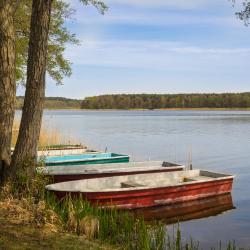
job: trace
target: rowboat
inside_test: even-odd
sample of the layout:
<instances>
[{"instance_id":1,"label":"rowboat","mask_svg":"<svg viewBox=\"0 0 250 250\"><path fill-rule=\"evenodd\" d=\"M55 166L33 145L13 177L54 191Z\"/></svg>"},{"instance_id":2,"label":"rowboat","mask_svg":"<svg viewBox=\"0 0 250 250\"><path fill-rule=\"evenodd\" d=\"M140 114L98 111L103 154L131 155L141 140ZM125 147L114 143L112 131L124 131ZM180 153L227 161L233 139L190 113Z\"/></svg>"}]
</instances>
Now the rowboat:
<instances>
[{"instance_id":1,"label":"rowboat","mask_svg":"<svg viewBox=\"0 0 250 250\"><path fill-rule=\"evenodd\" d=\"M70 155L73 154L81 154L88 153L89 149L85 146L81 145L49 145L47 146L38 148L37 154L39 157L50 156Z\"/></svg>"},{"instance_id":2,"label":"rowboat","mask_svg":"<svg viewBox=\"0 0 250 250\"><path fill-rule=\"evenodd\" d=\"M78 154L55 156L46 156L42 158L41 158L44 162L46 166L70 165L75 165L94 164L99 164L114 163L125 162L129 162L129 156L127 155L118 154L114 153L85 153L83 154Z\"/></svg>"},{"instance_id":3,"label":"rowboat","mask_svg":"<svg viewBox=\"0 0 250 250\"><path fill-rule=\"evenodd\" d=\"M39 157L52 156L56 156L74 154L78 154L89 153L93 152L98 153L98 151L96 151L89 149L85 146L78 144L80 145L64 145L58 144L60 145L49 145L41 147L38 147L37 156ZM14 147L11 148L11 153L15 152L14 151Z\"/></svg>"},{"instance_id":4,"label":"rowboat","mask_svg":"<svg viewBox=\"0 0 250 250\"><path fill-rule=\"evenodd\" d=\"M81 180L57 183L46 186L46 189L54 193L59 199L69 195L73 197L81 195L91 203L106 207L113 207L127 209L131 209L143 207L148 207L167 204L171 204L214 196L231 192L234 176L225 174L217 173L197 169L195 170L177 171L166 173L155 173L135 175L131 175L108 177L93 179Z\"/></svg>"},{"instance_id":5,"label":"rowboat","mask_svg":"<svg viewBox=\"0 0 250 250\"><path fill-rule=\"evenodd\" d=\"M216 216L225 212L230 211L235 208L233 204L232 197L230 193L224 194L201 199L195 200L174 204L152 207L142 208L133 210L133 214L134 214L136 218L143 217L147 221L154 221L158 220L167 224L172 224L180 222L209 217L212 216Z\"/></svg>"},{"instance_id":6,"label":"rowboat","mask_svg":"<svg viewBox=\"0 0 250 250\"><path fill-rule=\"evenodd\" d=\"M48 166L44 168L38 168L37 171L45 175L52 177L54 182L60 182L76 180L106 177L115 176L119 176L136 174L153 173L169 172L174 171L179 171L184 170L185 166L173 163L161 161L147 161L145 162L136 162L124 163L102 164L97 164L89 166L90 165L79 165L68 167L70 166Z\"/></svg>"}]
</instances>

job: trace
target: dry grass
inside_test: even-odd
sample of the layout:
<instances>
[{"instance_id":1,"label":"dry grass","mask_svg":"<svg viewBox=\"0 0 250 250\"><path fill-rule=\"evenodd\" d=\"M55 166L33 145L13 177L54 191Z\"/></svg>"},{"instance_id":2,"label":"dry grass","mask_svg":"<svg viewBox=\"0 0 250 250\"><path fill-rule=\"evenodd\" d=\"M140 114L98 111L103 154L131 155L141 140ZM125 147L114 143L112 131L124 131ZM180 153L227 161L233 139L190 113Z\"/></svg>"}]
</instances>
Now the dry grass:
<instances>
[{"instance_id":1,"label":"dry grass","mask_svg":"<svg viewBox=\"0 0 250 250\"><path fill-rule=\"evenodd\" d=\"M41 148L45 148L49 145L53 145L72 144L77 144L75 140L73 138L69 138L69 136L66 137L62 135L58 129L54 128L50 128L43 125L41 129L39 141L39 147ZM11 144L13 148L14 147L16 143L18 135L19 128L20 122L18 121L14 121L12 132L12 140Z\"/></svg>"},{"instance_id":2,"label":"dry grass","mask_svg":"<svg viewBox=\"0 0 250 250\"><path fill-rule=\"evenodd\" d=\"M89 239L94 239L96 235L97 237L99 233L99 231L100 223L97 217L96 217L92 215L87 215L82 219L80 220L79 225L79 235L84 235Z\"/></svg>"},{"instance_id":3,"label":"dry grass","mask_svg":"<svg viewBox=\"0 0 250 250\"><path fill-rule=\"evenodd\" d=\"M48 129L44 127L42 127L39 140L39 147L46 147L47 145L60 144L65 143L61 141L62 135L57 130L53 129Z\"/></svg>"},{"instance_id":4,"label":"dry grass","mask_svg":"<svg viewBox=\"0 0 250 250\"><path fill-rule=\"evenodd\" d=\"M2 189L0 195L0 212L1 216L5 218L10 222L14 224L32 225L39 228L45 228L53 232L58 232L62 227L62 223L60 219L56 213L52 210L47 207L45 201L41 200L36 203L31 197L29 198L25 197L18 199L13 196L11 191L11 187L7 184Z\"/></svg>"},{"instance_id":5,"label":"dry grass","mask_svg":"<svg viewBox=\"0 0 250 250\"><path fill-rule=\"evenodd\" d=\"M18 135L19 127L20 123L16 121L14 121L12 131L12 139L11 143L12 147L14 147L16 143Z\"/></svg>"},{"instance_id":6,"label":"dry grass","mask_svg":"<svg viewBox=\"0 0 250 250\"><path fill-rule=\"evenodd\" d=\"M68 233L64 231L63 223L61 221L58 215L52 210L47 207L45 201L39 201L37 204L33 201L27 198L15 199L10 193L10 188L7 185L1 193L0 200L0 249L94 249L104 249L102 250L115 249L107 245L95 240L90 241L84 236L79 237L74 234Z\"/></svg>"},{"instance_id":7,"label":"dry grass","mask_svg":"<svg viewBox=\"0 0 250 250\"><path fill-rule=\"evenodd\" d=\"M34 213L31 212L30 203L25 200L8 199L0 202L0 249L88 249L92 250L97 249L103 250L114 249L106 244L102 244L98 241L88 241L85 237L81 237L61 231L59 227L55 226L56 222L50 224L47 220L43 226L34 223ZM38 213L44 213L44 205L40 204L38 207Z\"/></svg>"}]
</instances>

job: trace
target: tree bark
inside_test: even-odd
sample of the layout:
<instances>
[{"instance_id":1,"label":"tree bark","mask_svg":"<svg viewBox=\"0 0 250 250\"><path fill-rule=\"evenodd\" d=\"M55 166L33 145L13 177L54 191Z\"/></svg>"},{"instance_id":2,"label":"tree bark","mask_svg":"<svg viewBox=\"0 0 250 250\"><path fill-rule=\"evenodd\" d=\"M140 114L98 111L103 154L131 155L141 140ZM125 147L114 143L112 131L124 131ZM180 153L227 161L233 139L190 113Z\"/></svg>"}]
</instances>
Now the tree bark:
<instances>
[{"instance_id":1,"label":"tree bark","mask_svg":"<svg viewBox=\"0 0 250 250\"><path fill-rule=\"evenodd\" d=\"M15 5L13 0L0 0L0 179L2 180L6 172L8 172L11 158L11 145L12 129L15 111L14 108L16 92L15 67L15 32L13 18Z\"/></svg>"},{"instance_id":2,"label":"tree bark","mask_svg":"<svg viewBox=\"0 0 250 250\"><path fill-rule=\"evenodd\" d=\"M27 69L27 76L26 89L23 110L21 122L17 142L12 159L11 168L13 175L19 167L24 166L24 163L28 160L32 162L36 162L37 149L41 126L42 120L44 100L45 98L45 80L46 70L47 52L49 28L52 0L33 0L30 33L30 34ZM31 163L29 173L31 176L34 172L34 168Z\"/></svg>"}]
</instances>

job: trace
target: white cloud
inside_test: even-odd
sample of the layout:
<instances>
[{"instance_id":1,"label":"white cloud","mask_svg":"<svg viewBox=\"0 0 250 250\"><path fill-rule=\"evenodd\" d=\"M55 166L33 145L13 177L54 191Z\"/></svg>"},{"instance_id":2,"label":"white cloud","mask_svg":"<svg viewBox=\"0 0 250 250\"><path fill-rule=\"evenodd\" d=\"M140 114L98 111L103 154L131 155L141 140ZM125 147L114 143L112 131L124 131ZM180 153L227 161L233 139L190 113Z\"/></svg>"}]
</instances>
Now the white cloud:
<instances>
[{"instance_id":1,"label":"white cloud","mask_svg":"<svg viewBox=\"0 0 250 250\"><path fill-rule=\"evenodd\" d=\"M104 1L109 7L109 9L104 16L99 14L93 7L83 8L78 0L72 0L71 3L74 8L78 10L76 14L76 18L78 23L86 25L98 25L102 26L102 24L138 24L167 26L174 25L184 25L195 24L200 25L204 24L220 26L242 26L242 22L238 21L233 13L237 10L232 8L232 3L228 0L152 0L108 0Z\"/></svg>"},{"instance_id":2,"label":"white cloud","mask_svg":"<svg viewBox=\"0 0 250 250\"><path fill-rule=\"evenodd\" d=\"M175 7L181 9L195 9L203 7L203 8L209 6L216 6L227 5L229 4L228 0L219 0L221 1L213 0L103 0L106 5L111 9L115 6L126 6L148 8L152 8L171 7ZM80 0L64 0L68 3L75 7L80 7L78 6L83 5L78 1Z\"/></svg>"},{"instance_id":3,"label":"white cloud","mask_svg":"<svg viewBox=\"0 0 250 250\"><path fill-rule=\"evenodd\" d=\"M129 15L124 12L115 11L117 12L112 12L108 13L104 16L95 16L94 18L89 15L84 18L79 16L77 21L83 25L100 24L100 25L105 24L127 24L144 25L148 25L167 26L165 27L180 25L187 26L191 24L203 25L205 24L219 26L231 26L229 27L235 26L242 27L242 23L233 15L223 16L216 16L212 15L208 16L201 15L197 15L186 13L178 13L172 12L164 13L154 13L140 12L130 11Z\"/></svg>"},{"instance_id":4,"label":"white cloud","mask_svg":"<svg viewBox=\"0 0 250 250\"><path fill-rule=\"evenodd\" d=\"M127 40L129 41L85 41L81 47L73 47L67 49L67 56L74 64L81 65L117 67L160 70L172 70L180 72L190 72L213 71L228 70L243 64L247 62L250 55L250 48L209 48L193 46L189 46L180 42L170 42Z\"/></svg>"},{"instance_id":5,"label":"white cloud","mask_svg":"<svg viewBox=\"0 0 250 250\"><path fill-rule=\"evenodd\" d=\"M168 7L172 7L184 9L195 9L203 7L210 5L220 5L228 1L206 0L117 0L106 0L107 5L113 6L111 5L113 4L128 5L132 6L147 7L151 7L149 8L155 7L155 8L164 6Z\"/></svg>"},{"instance_id":6,"label":"white cloud","mask_svg":"<svg viewBox=\"0 0 250 250\"><path fill-rule=\"evenodd\" d=\"M210 48L192 47L175 47L170 49L170 51L173 51L179 53L199 54L216 55L227 55L234 54L238 55L243 54L243 55L250 54L250 48L233 48L229 49L217 48Z\"/></svg>"}]
</instances>

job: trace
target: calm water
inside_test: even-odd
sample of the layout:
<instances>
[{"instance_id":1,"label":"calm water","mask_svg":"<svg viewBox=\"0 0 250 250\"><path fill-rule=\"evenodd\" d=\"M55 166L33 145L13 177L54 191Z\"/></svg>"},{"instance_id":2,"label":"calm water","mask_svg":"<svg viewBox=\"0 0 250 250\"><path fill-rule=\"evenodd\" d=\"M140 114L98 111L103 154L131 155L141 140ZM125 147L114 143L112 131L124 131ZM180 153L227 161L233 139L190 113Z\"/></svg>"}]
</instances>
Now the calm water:
<instances>
[{"instance_id":1,"label":"calm water","mask_svg":"<svg viewBox=\"0 0 250 250\"><path fill-rule=\"evenodd\" d=\"M180 223L184 237L188 239L191 234L205 249L215 244L219 245L219 239L223 242L234 239L239 246L250 247L250 112L244 111L102 111L45 111L44 116L44 124L64 134L65 138L73 138L93 148L103 150L107 147L108 151L130 154L135 161L148 160L168 160L188 164L188 154L192 153L192 160L194 168L200 168L234 174L236 176L232 193L233 203L236 208L216 216L188 221Z\"/></svg>"}]
</instances>

